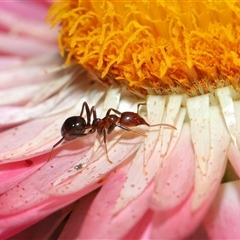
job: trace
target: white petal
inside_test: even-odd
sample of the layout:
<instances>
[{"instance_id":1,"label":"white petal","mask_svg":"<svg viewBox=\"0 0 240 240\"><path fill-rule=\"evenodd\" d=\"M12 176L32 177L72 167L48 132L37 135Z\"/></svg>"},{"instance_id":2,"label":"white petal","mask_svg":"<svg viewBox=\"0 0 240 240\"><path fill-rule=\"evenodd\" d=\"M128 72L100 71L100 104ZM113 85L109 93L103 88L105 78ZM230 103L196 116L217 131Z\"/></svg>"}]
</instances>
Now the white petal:
<instances>
[{"instance_id":1,"label":"white petal","mask_svg":"<svg viewBox=\"0 0 240 240\"><path fill-rule=\"evenodd\" d=\"M234 102L234 107L235 119L237 120L236 123L236 136L238 144L238 150L240 147L240 120L239 122L240 116L240 100Z\"/></svg>"},{"instance_id":2,"label":"white petal","mask_svg":"<svg viewBox=\"0 0 240 240\"><path fill-rule=\"evenodd\" d=\"M212 106L210 109L210 143L209 150L210 150L209 159L207 161L199 159L198 155L196 157L198 160L195 167L195 180L194 195L192 205L192 209L195 210L202 205L204 201L208 198L212 191L219 186L224 172L227 159L227 152L230 142L230 136L226 127L226 125L222 115L220 107L216 106ZM202 160L206 166L206 171L204 174L198 164ZM205 142L206 139L199 139L200 142Z\"/></svg>"},{"instance_id":3,"label":"white petal","mask_svg":"<svg viewBox=\"0 0 240 240\"><path fill-rule=\"evenodd\" d=\"M177 131L170 131L169 132L167 128L162 128L161 139L162 139L161 156L165 158L170 154L176 144L177 141L181 132L182 127L184 119L185 119L186 112L186 108L181 108L182 99L182 95L170 95L169 98L168 102L164 119L164 123L166 123L172 125L176 127Z\"/></svg>"},{"instance_id":4,"label":"white petal","mask_svg":"<svg viewBox=\"0 0 240 240\"><path fill-rule=\"evenodd\" d=\"M231 137L233 141L235 146L237 146L236 131L236 120L234 112L234 107L233 100L231 94L231 90L234 91L229 87L223 87L225 88L220 88L216 90L216 94L218 97L220 104L227 128Z\"/></svg>"},{"instance_id":5,"label":"white petal","mask_svg":"<svg viewBox=\"0 0 240 240\"><path fill-rule=\"evenodd\" d=\"M148 123L151 124L155 124L162 123L163 116L165 108L166 97L160 96L148 96L147 103ZM160 131L160 126L154 126L156 127L151 127L147 133L147 135L144 142L145 147L144 156L144 165L147 165L155 147Z\"/></svg>"},{"instance_id":6,"label":"white petal","mask_svg":"<svg viewBox=\"0 0 240 240\"><path fill-rule=\"evenodd\" d=\"M191 133L192 141L193 143L196 156L196 160L202 174L206 174L207 170L207 162L209 158L210 146L210 139L209 116L209 95L205 94L207 95L197 96L199 97L189 98L187 101L187 106L188 114L190 119Z\"/></svg>"}]
</instances>

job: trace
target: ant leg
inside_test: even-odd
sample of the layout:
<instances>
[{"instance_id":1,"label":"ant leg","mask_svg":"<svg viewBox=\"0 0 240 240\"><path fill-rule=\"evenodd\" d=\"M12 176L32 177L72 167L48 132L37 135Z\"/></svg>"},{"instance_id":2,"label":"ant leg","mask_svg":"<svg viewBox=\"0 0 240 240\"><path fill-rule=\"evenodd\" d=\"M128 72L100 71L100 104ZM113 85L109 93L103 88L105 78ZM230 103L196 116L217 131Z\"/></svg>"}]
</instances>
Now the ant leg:
<instances>
[{"instance_id":1,"label":"ant leg","mask_svg":"<svg viewBox=\"0 0 240 240\"><path fill-rule=\"evenodd\" d=\"M167 127L177 130L177 128L175 126L168 124L163 123L159 124L154 124L152 125L146 122L148 127L160 126ZM137 113L139 113L139 110L140 106L146 105L146 103L139 103L137 106Z\"/></svg>"},{"instance_id":2,"label":"ant leg","mask_svg":"<svg viewBox=\"0 0 240 240\"><path fill-rule=\"evenodd\" d=\"M107 136L106 135L106 130L104 129L103 133L104 145L107 158L108 162L112 164L113 163L110 159L108 153L107 145L106 140Z\"/></svg>"},{"instance_id":3,"label":"ant leg","mask_svg":"<svg viewBox=\"0 0 240 240\"><path fill-rule=\"evenodd\" d=\"M112 111L117 114L119 115L123 114L121 112L115 109L111 108L109 108L106 114L106 116L109 116L111 111Z\"/></svg>"},{"instance_id":4,"label":"ant leg","mask_svg":"<svg viewBox=\"0 0 240 240\"><path fill-rule=\"evenodd\" d=\"M94 120L98 117L97 116L96 110L94 106L93 105L90 111L90 119L92 115L93 116L93 120ZM90 123L90 122L89 121L89 123Z\"/></svg>"},{"instance_id":5,"label":"ant leg","mask_svg":"<svg viewBox=\"0 0 240 240\"><path fill-rule=\"evenodd\" d=\"M119 111L115 109L112 108L108 109L108 110L106 114L106 116L110 115L111 110L112 111L117 114L121 115L122 113ZM137 108L137 113L139 113L139 110L140 106L146 105L146 103L138 103Z\"/></svg>"},{"instance_id":6,"label":"ant leg","mask_svg":"<svg viewBox=\"0 0 240 240\"><path fill-rule=\"evenodd\" d=\"M90 120L91 116L91 113L89 109L89 107L87 103L88 102L83 102L82 107L80 114L80 117L82 117L84 110L85 107L87 119L87 123L91 124L90 123L91 119Z\"/></svg>"},{"instance_id":7,"label":"ant leg","mask_svg":"<svg viewBox=\"0 0 240 240\"><path fill-rule=\"evenodd\" d=\"M81 112L80 113L80 117L82 117L84 111L84 107L85 108L87 120L87 125L90 126L91 124L91 117L93 114L93 119L96 119L97 117L96 110L94 106L93 105L90 111L88 104L86 103L88 102L84 102L82 106Z\"/></svg>"},{"instance_id":8,"label":"ant leg","mask_svg":"<svg viewBox=\"0 0 240 240\"><path fill-rule=\"evenodd\" d=\"M134 130L129 128L126 126L119 124L121 123L116 123L117 126L122 129L127 131L131 131L138 135L140 135L146 137L146 135L138 132Z\"/></svg>"},{"instance_id":9,"label":"ant leg","mask_svg":"<svg viewBox=\"0 0 240 240\"><path fill-rule=\"evenodd\" d=\"M137 108L137 113L139 113L139 110L140 106L146 105L146 103L138 103Z\"/></svg>"},{"instance_id":10,"label":"ant leg","mask_svg":"<svg viewBox=\"0 0 240 240\"><path fill-rule=\"evenodd\" d=\"M52 153L55 147L59 145L64 139L64 137L63 137L55 144L54 144L52 148L49 156L47 162L51 159Z\"/></svg>"},{"instance_id":11,"label":"ant leg","mask_svg":"<svg viewBox=\"0 0 240 240\"><path fill-rule=\"evenodd\" d=\"M167 127L177 130L178 129L174 126L170 124L160 123L162 124L156 124L150 125L149 123L148 127L152 127L156 126Z\"/></svg>"}]
</instances>

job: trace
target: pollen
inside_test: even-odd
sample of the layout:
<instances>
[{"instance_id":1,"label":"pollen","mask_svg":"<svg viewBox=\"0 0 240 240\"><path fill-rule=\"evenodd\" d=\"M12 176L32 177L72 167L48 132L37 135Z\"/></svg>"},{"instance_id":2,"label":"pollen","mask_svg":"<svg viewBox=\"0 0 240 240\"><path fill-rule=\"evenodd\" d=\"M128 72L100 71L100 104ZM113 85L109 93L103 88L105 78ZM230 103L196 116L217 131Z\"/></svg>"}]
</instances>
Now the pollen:
<instances>
[{"instance_id":1,"label":"pollen","mask_svg":"<svg viewBox=\"0 0 240 240\"><path fill-rule=\"evenodd\" d=\"M69 0L62 2L55 2L50 9L49 18L53 26L60 24L58 40L61 55L66 56L66 64L79 64L97 75L103 82L107 83L113 80L126 86L131 91L141 95L150 94L159 94L186 93L192 96L211 92L220 87L231 85L239 92L240 46L240 1L171 1L146 0L138 1L85 1Z\"/></svg>"}]
</instances>

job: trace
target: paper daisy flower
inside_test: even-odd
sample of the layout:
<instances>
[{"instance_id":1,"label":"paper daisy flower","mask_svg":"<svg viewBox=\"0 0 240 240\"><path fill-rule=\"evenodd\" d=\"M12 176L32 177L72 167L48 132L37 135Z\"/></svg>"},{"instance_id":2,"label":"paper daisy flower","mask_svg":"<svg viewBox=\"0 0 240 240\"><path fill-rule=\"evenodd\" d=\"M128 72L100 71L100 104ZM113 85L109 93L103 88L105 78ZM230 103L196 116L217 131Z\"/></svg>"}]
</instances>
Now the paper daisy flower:
<instances>
[{"instance_id":1,"label":"paper daisy flower","mask_svg":"<svg viewBox=\"0 0 240 240\"><path fill-rule=\"evenodd\" d=\"M57 39L56 33L48 31L41 17L48 4L33 2L31 8L21 3L22 11L17 11L7 3L3 4L1 29L3 38L2 49L1 92L1 149L0 158L1 168L0 225L2 239L18 234L14 238L69 239L222 239L239 238L240 201L238 196L240 191L240 166L239 162L240 130L239 122L240 111L239 77L240 55L240 4L236 1L177 1L173 2L157 1L72 1L56 2L50 8L48 19L59 31ZM91 107L95 106L98 118L103 119L109 109L116 109L111 113L121 118L121 112L136 112L138 103L147 102L137 112L151 125L167 124L171 126L137 126L128 131L116 127L107 137L105 146L102 137L91 133L94 115L92 113L90 124L82 133L87 135L72 140L67 138L54 148L49 159L51 149L61 138L61 126L68 117L79 116L84 101ZM54 36L58 41L62 60L56 53L56 47L53 43ZM85 111L82 116L88 123Z\"/></svg>"}]
</instances>

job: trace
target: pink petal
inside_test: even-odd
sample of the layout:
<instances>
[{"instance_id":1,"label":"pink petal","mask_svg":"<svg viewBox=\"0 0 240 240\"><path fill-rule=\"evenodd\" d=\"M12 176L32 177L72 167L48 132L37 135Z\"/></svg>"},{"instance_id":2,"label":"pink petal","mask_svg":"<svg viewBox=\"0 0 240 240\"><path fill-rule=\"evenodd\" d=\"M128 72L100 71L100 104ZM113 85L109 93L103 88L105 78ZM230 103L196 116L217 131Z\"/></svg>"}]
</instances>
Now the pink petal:
<instances>
[{"instance_id":1,"label":"pink petal","mask_svg":"<svg viewBox=\"0 0 240 240\"><path fill-rule=\"evenodd\" d=\"M176 207L185 200L191 191L193 187L194 183L194 153L192 144L190 136L190 129L189 124L184 124L180 137L175 147L171 153L164 162L163 166L160 169L157 176L156 176L154 193L153 194L151 203L152 209L165 211Z\"/></svg>"},{"instance_id":2,"label":"pink petal","mask_svg":"<svg viewBox=\"0 0 240 240\"><path fill-rule=\"evenodd\" d=\"M57 51L57 48L56 44L52 44L41 41L37 39L33 39L26 36L24 37L19 36L2 34L0 32L0 40L1 38L0 45L0 52L1 52L5 54L11 54L20 56L25 57L30 57L39 55L45 53L52 53Z\"/></svg>"},{"instance_id":3,"label":"pink petal","mask_svg":"<svg viewBox=\"0 0 240 240\"><path fill-rule=\"evenodd\" d=\"M35 1L27 2L18 0L17 2L17 0L13 2L5 1L1 1L0 4L0 8L10 12L12 12L16 15L20 17L22 17L29 20L34 20L42 22L45 20L47 11L47 6L48 4L44 6L41 2L47 2L45 1Z\"/></svg>"},{"instance_id":4,"label":"pink petal","mask_svg":"<svg viewBox=\"0 0 240 240\"><path fill-rule=\"evenodd\" d=\"M207 232L211 239L240 239L240 206L239 202L240 186L240 181L239 181L230 182L222 184L213 203L213 204L205 218L204 223Z\"/></svg>"},{"instance_id":5,"label":"pink petal","mask_svg":"<svg viewBox=\"0 0 240 240\"><path fill-rule=\"evenodd\" d=\"M0 226L3 236L12 232L12 231L16 232L21 230L36 222L79 198L101 185L100 183L96 183L83 190L71 195L60 196L62 197L47 194L48 190L52 188L52 184L57 178L58 174L62 174L68 170L72 166L77 163L73 161L67 161L66 156L70 156L70 153L74 153L76 150L81 156L85 153L89 143L87 142L81 142L81 145L76 141L68 145L68 148L61 152L62 156L62 160L58 158L54 158L35 172L0 196L0 204L2 208L0 222Z\"/></svg>"},{"instance_id":6,"label":"pink petal","mask_svg":"<svg viewBox=\"0 0 240 240\"><path fill-rule=\"evenodd\" d=\"M38 222L49 215L57 210L66 206L67 199L66 198L64 199L56 199L53 202L49 201L45 202L43 201L38 205L33 208L31 208L22 212L11 214L8 216L1 216L0 221L0 235L1 239L6 239L15 234L27 228L37 222ZM16 198L15 201L18 201L18 198ZM68 199L68 202L70 202L70 199Z\"/></svg>"},{"instance_id":7,"label":"pink petal","mask_svg":"<svg viewBox=\"0 0 240 240\"><path fill-rule=\"evenodd\" d=\"M62 64L63 64L62 59L58 57L57 53L56 52L52 54L42 55L37 57L39 58L32 59L27 62L26 61L21 65L16 67L10 68L3 70L0 71L0 89L6 89L13 88L18 86L22 86L47 82L52 78L52 75L50 75L46 74L46 71L54 68Z\"/></svg>"},{"instance_id":8,"label":"pink petal","mask_svg":"<svg viewBox=\"0 0 240 240\"><path fill-rule=\"evenodd\" d=\"M0 97L1 101L0 105L4 105L7 106L14 104L18 105L22 105L26 103L32 98L33 98L37 91L39 91L41 84L35 84L33 85L29 85L21 86L13 88L6 89L2 90L0 90ZM3 115L5 115L4 112ZM1 112L2 114L2 109Z\"/></svg>"},{"instance_id":9,"label":"pink petal","mask_svg":"<svg viewBox=\"0 0 240 240\"><path fill-rule=\"evenodd\" d=\"M120 239L124 240L129 239L134 239L149 240L151 236L152 225L152 221L153 213L152 211L148 210L142 217L134 226L125 236Z\"/></svg>"},{"instance_id":10,"label":"pink petal","mask_svg":"<svg viewBox=\"0 0 240 240\"><path fill-rule=\"evenodd\" d=\"M47 143L55 138L56 139L59 135L59 128L54 127L54 122L55 116L50 118L40 119L34 120L3 132L0 135L2 143L0 146L0 163L5 163L16 160L17 161L31 157L29 156L30 152L34 152L34 154L39 153L44 149L40 149L40 147L44 147ZM46 129L51 126L48 130L53 134L47 134ZM45 150L48 150L52 147L48 146ZM61 124L59 120L59 126ZM8 143L11 142L11 144Z\"/></svg>"},{"instance_id":11,"label":"pink petal","mask_svg":"<svg viewBox=\"0 0 240 240\"><path fill-rule=\"evenodd\" d=\"M79 104L79 100L77 97L82 95L77 91L78 89L77 88L70 92L70 95L69 92L70 88L65 91L60 94L56 94L46 100L42 99L43 101L38 104L22 107L23 106L17 107L8 108L2 107L4 108L0 108L3 112L5 111L5 113L0 120L0 124L4 127L15 125L28 120L46 116L46 115L50 115L53 110L55 114L61 112L77 105L79 107L78 102ZM64 121L66 117L62 118L62 122ZM12 99L8 99L9 102ZM40 95L40 91L38 91L39 93ZM67 116L70 116L70 112L69 115ZM14 93L14 91L11 92ZM66 103L67 101L68 105Z\"/></svg>"},{"instance_id":12,"label":"pink petal","mask_svg":"<svg viewBox=\"0 0 240 240\"><path fill-rule=\"evenodd\" d=\"M214 197L217 189L211 193L211 196L201 206L197 211L193 212L191 206L193 198L193 194L190 194L184 203L174 209L167 211L154 212L153 220L152 235L150 239L184 239L194 232L201 222L209 208L210 204L211 204Z\"/></svg>"},{"instance_id":13,"label":"pink petal","mask_svg":"<svg viewBox=\"0 0 240 240\"><path fill-rule=\"evenodd\" d=\"M16 13L5 11L1 9L0 12L0 26L12 33L14 32L14 35L28 36L37 40L41 40L47 42L51 42L55 44L56 44L57 34L57 29L50 29L50 25L49 27L44 21L38 22L40 21L34 21L32 18L31 21L30 21L20 17L16 17ZM38 9L37 11L34 12L38 12Z\"/></svg>"},{"instance_id":14,"label":"pink petal","mask_svg":"<svg viewBox=\"0 0 240 240\"><path fill-rule=\"evenodd\" d=\"M81 234L77 237L80 239L118 239L124 237L128 232L141 218L148 209L148 204L152 190L153 185L148 186L148 188L136 199L120 212L118 214L114 214L114 206L117 198L119 194L126 177L128 166L126 166L117 171L112 173L111 174L106 182L103 186L90 208L82 227Z\"/></svg>"},{"instance_id":15,"label":"pink petal","mask_svg":"<svg viewBox=\"0 0 240 240\"><path fill-rule=\"evenodd\" d=\"M20 65L22 62L22 58L20 57L15 56L11 57L4 57L0 56L0 70L5 69L10 67L14 67Z\"/></svg>"},{"instance_id":16,"label":"pink petal","mask_svg":"<svg viewBox=\"0 0 240 240\"><path fill-rule=\"evenodd\" d=\"M0 180L1 178L0 187L0 194L5 192L11 188L15 186L20 182L36 171L44 164L45 164L45 160L42 156L40 156L31 159L27 159L33 164L29 165L24 161L1 165L0 172Z\"/></svg>"},{"instance_id":17,"label":"pink petal","mask_svg":"<svg viewBox=\"0 0 240 240\"><path fill-rule=\"evenodd\" d=\"M98 192L97 190L90 193L78 200L78 202L76 203L74 208L61 234L58 239L60 240L71 239L78 239L79 233L80 233L83 222L88 211L90 206L92 203Z\"/></svg>"},{"instance_id":18,"label":"pink petal","mask_svg":"<svg viewBox=\"0 0 240 240\"><path fill-rule=\"evenodd\" d=\"M30 239L51 239L55 237L55 232L59 226L69 214L70 214L74 207L74 203L48 216L44 219L39 222L15 235L10 238L11 240ZM11 235L14 233L13 231ZM8 238L10 235L9 233Z\"/></svg>"}]
</instances>

